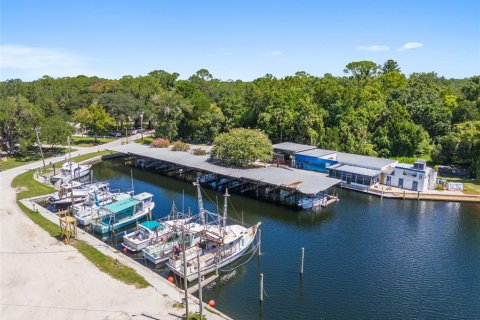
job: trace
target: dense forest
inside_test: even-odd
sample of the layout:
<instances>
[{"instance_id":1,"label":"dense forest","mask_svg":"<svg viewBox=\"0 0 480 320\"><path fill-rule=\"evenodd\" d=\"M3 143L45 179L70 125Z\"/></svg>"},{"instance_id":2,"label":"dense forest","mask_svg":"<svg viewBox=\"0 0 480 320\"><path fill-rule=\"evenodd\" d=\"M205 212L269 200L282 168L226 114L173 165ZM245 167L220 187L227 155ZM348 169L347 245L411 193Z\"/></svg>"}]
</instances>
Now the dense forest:
<instances>
[{"instance_id":1,"label":"dense forest","mask_svg":"<svg viewBox=\"0 0 480 320\"><path fill-rule=\"evenodd\" d=\"M200 70L186 80L179 79L179 74L156 69L145 76L134 77L127 75L118 80L81 76L55 79L47 76L32 82L23 82L17 78L0 83L0 123L2 147L5 152L23 152L35 139L33 127L40 126L43 141L54 145L63 144L72 129L68 123L79 122L94 133L138 127L142 116L144 126L155 128L156 136L205 143L211 142L218 134L238 127L262 129L273 142L288 141L313 144L323 148L383 157L426 157L436 163L468 165L475 168L480 160L480 76L463 79L446 79L433 73L416 73L406 76L395 61L389 59L382 66L370 61L353 62L346 65L343 76L338 77L328 74L318 78L303 71L280 79L268 74L251 82L217 80L205 69Z\"/></svg>"}]
</instances>

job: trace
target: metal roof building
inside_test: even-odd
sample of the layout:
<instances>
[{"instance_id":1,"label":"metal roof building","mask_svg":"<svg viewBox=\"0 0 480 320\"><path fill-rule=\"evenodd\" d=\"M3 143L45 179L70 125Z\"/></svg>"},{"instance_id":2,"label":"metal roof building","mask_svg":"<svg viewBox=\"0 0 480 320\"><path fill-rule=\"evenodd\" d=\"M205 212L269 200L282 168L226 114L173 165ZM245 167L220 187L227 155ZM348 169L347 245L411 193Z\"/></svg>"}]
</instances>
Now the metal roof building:
<instances>
[{"instance_id":1,"label":"metal roof building","mask_svg":"<svg viewBox=\"0 0 480 320\"><path fill-rule=\"evenodd\" d=\"M369 169L378 170L382 171L387 169L388 167L392 167L396 165L398 161L390 159L380 158L368 156L347 153L341 152L337 152L337 161L341 164L343 164L357 167L361 167Z\"/></svg>"},{"instance_id":2,"label":"metal roof building","mask_svg":"<svg viewBox=\"0 0 480 320\"><path fill-rule=\"evenodd\" d=\"M272 146L275 151L281 151L293 154L296 153L308 150L315 149L317 148L314 146L301 144L289 142L283 142L281 143L275 144Z\"/></svg>"},{"instance_id":3,"label":"metal roof building","mask_svg":"<svg viewBox=\"0 0 480 320\"><path fill-rule=\"evenodd\" d=\"M306 150L306 151L297 152L296 155L301 155L313 157L324 157L329 155L333 155L337 153L337 151L315 148L315 149Z\"/></svg>"},{"instance_id":4,"label":"metal roof building","mask_svg":"<svg viewBox=\"0 0 480 320\"><path fill-rule=\"evenodd\" d=\"M211 162L208 156L204 155L194 155L189 152L175 151L165 148L153 148L143 145L134 143L121 146L110 147L108 150L166 162L207 172L214 173L228 177L239 179L245 179L288 189L296 190L303 194L316 194L322 192L339 183L339 179L331 178L327 174L302 170L293 168L271 166L251 168L235 168L222 166Z\"/></svg>"}]
</instances>

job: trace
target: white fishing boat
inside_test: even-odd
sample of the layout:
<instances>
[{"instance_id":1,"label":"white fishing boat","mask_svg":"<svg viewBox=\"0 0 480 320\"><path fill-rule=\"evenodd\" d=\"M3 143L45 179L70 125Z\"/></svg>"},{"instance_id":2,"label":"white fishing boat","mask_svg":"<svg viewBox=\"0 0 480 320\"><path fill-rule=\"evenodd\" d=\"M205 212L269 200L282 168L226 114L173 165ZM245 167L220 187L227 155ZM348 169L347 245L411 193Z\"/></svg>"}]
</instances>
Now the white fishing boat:
<instances>
[{"instance_id":1,"label":"white fishing boat","mask_svg":"<svg viewBox=\"0 0 480 320\"><path fill-rule=\"evenodd\" d=\"M49 203L58 209L66 208L74 204L82 203L87 201L88 197L97 192L98 197L103 198L108 194L109 188L109 182L98 182L96 183L82 184L78 185L78 183L64 185L65 187L54 193L49 199Z\"/></svg>"},{"instance_id":2,"label":"white fishing boat","mask_svg":"<svg viewBox=\"0 0 480 320\"><path fill-rule=\"evenodd\" d=\"M89 164L79 164L75 162L69 161L62 165L61 170L60 168L60 173L55 175L51 177L51 183L55 183L58 181L67 182L72 180L76 180L82 177L89 175L92 166Z\"/></svg>"},{"instance_id":3,"label":"white fishing boat","mask_svg":"<svg viewBox=\"0 0 480 320\"><path fill-rule=\"evenodd\" d=\"M261 223L259 222L253 226L247 228L240 225L226 225L228 204L227 202L229 195L226 189L223 216L223 217L218 216L218 225L211 224L207 225L205 223L202 233L202 239L199 246L196 246L185 249L185 263L184 260L184 254L182 251L176 252L168 259L167 266L172 272L188 281L192 281L198 278L198 274L204 276L217 270L235 261L243 256L247 251L254 241L258 229ZM203 207L203 202L201 199L200 186L196 182L199 196L199 200L200 218L207 212ZM206 219L202 219L204 223Z\"/></svg>"},{"instance_id":4,"label":"white fishing boat","mask_svg":"<svg viewBox=\"0 0 480 320\"><path fill-rule=\"evenodd\" d=\"M154 202L152 201L153 195L146 192L144 192L137 195L129 197L101 207L99 210L99 218L92 223L94 230L102 234L124 227L141 219L148 215L154 209Z\"/></svg>"},{"instance_id":5,"label":"white fishing boat","mask_svg":"<svg viewBox=\"0 0 480 320\"><path fill-rule=\"evenodd\" d=\"M201 233L205 227L197 223L187 223L187 224L180 226L184 228L184 235L182 238L182 232L177 229L179 228L170 229L171 231L166 234L158 241L142 250L143 256L148 260L154 264L159 264L168 260L174 251L178 252L185 242L185 248L193 247L201 241Z\"/></svg>"},{"instance_id":6,"label":"white fishing boat","mask_svg":"<svg viewBox=\"0 0 480 320\"><path fill-rule=\"evenodd\" d=\"M76 204L71 208L76 218L79 225L87 226L91 224L94 220L99 218L99 209L104 205L110 204L117 201L124 199L130 198L132 194L124 192L120 192L114 193L107 192L104 194L99 196L97 193L89 196L86 201Z\"/></svg>"}]
</instances>

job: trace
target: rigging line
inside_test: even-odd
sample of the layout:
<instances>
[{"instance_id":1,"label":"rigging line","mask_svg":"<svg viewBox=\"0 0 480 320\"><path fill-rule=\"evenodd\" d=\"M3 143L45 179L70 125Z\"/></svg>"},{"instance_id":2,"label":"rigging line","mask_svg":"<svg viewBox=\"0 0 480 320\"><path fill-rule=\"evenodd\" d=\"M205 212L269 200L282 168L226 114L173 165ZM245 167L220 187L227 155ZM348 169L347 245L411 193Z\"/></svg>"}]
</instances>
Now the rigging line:
<instances>
[{"instance_id":1,"label":"rigging line","mask_svg":"<svg viewBox=\"0 0 480 320\"><path fill-rule=\"evenodd\" d=\"M255 256L254 254L256 251L258 247L258 244L253 247L249 251L253 249L252 253L253 253L249 259L248 257L248 260L241 264L233 268L229 269L219 269L220 271L225 272L229 272L233 271L246 264ZM243 255L251 254L247 252L247 253Z\"/></svg>"}]
</instances>

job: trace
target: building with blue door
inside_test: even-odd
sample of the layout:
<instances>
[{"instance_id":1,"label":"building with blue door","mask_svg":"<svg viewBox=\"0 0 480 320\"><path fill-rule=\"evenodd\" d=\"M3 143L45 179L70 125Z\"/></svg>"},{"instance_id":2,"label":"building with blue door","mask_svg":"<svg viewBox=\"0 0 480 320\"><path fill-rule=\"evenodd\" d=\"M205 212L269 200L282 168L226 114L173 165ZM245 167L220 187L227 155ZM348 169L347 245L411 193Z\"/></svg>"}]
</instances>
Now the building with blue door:
<instances>
[{"instance_id":1,"label":"building with blue door","mask_svg":"<svg viewBox=\"0 0 480 320\"><path fill-rule=\"evenodd\" d=\"M337 152L330 150L325 150L316 148L314 149L298 152L295 155L295 166L298 168L313 171L328 173L331 166L338 164L337 157Z\"/></svg>"}]
</instances>

